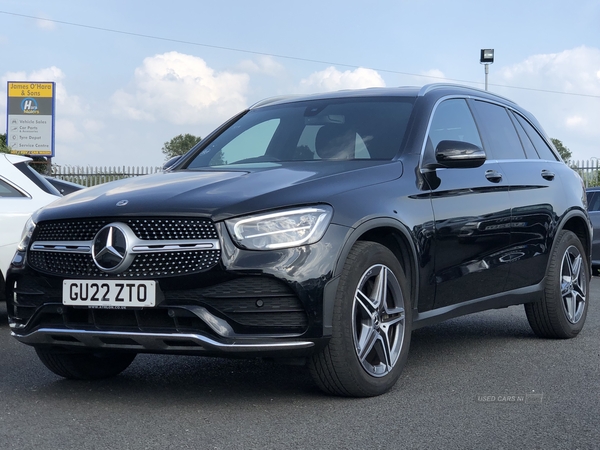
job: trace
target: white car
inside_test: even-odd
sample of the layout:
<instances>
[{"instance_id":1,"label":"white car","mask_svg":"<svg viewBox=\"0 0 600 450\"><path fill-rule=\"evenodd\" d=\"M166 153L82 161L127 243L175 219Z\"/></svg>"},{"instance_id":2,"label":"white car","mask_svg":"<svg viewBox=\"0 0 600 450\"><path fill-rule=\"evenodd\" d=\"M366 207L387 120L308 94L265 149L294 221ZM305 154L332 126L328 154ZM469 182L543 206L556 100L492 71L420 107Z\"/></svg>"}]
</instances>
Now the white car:
<instances>
[{"instance_id":1,"label":"white car","mask_svg":"<svg viewBox=\"0 0 600 450\"><path fill-rule=\"evenodd\" d=\"M29 166L30 158L23 156L0 153L0 299L4 299L4 287L7 270L13 257L25 223L33 212L61 197L61 193L45 179Z\"/></svg>"}]
</instances>

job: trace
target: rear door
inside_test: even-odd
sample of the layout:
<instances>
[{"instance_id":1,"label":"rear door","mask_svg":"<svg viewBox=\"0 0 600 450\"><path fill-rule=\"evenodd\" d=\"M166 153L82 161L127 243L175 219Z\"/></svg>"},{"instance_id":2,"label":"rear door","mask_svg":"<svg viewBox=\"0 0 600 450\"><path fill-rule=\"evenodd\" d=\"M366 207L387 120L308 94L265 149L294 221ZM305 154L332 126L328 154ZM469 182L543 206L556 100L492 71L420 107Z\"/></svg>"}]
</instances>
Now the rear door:
<instances>
[{"instance_id":1,"label":"rear door","mask_svg":"<svg viewBox=\"0 0 600 450\"><path fill-rule=\"evenodd\" d=\"M558 161L550 148L528 120L518 113L499 104L477 100L471 103L481 130L484 146L495 155L509 186L509 195L511 206L511 244L510 249L503 258L505 263L511 267L505 290L517 289L541 282L544 276L551 245L551 230L555 229L559 213L556 209L558 205L565 204L566 200L560 178L560 172L565 169L564 163Z\"/></svg>"}]
</instances>

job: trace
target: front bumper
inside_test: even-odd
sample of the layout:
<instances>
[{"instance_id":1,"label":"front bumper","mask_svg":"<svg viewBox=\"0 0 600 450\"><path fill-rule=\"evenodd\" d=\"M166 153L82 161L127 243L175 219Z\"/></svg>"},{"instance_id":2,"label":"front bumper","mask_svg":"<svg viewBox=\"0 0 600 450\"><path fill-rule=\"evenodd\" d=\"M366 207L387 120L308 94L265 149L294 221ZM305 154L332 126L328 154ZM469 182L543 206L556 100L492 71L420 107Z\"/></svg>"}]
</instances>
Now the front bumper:
<instances>
[{"instance_id":1,"label":"front bumper","mask_svg":"<svg viewBox=\"0 0 600 450\"><path fill-rule=\"evenodd\" d=\"M313 353L326 344L330 327L325 311L330 311L335 291L329 286L335 286L334 272L340 245L344 240L346 228L332 225L322 240L309 246L266 252L246 251L236 248L229 242L224 242L222 256L218 265L200 273L156 279L161 299L154 308L120 309L99 309L62 305L62 277L34 270L26 264L21 267L11 267L7 282L7 311L13 336L25 344L36 346L57 346L74 349L109 349L153 353L177 353L228 356L298 357Z\"/></svg>"},{"instance_id":2,"label":"front bumper","mask_svg":"<svg viewBox=\"0 0 600 450\"><path fill-rule=\"evenodd\" d=\"M308 353L305 351L315 347L315 342L306 340L279 340L272 338L233 339L217 340L205 335L197 333L152 333L128 332L72 330L56 328L39 328L27 334L12 333L20 342L35 346L57 346L70 348L74 350L78 348L93 349L113 349L140 352L158 353L209 354L217 354L245 356L263 356L284 353L288 356L292 354L297 357Z\"/></svg>"}]
</instances>

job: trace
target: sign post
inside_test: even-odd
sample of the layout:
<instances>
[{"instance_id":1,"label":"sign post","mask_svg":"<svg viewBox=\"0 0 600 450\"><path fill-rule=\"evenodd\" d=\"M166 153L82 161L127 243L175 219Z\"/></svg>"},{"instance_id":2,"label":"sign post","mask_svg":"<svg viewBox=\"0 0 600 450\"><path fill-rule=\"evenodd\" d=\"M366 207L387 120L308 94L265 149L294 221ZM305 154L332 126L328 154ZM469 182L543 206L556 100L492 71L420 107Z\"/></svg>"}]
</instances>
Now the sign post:
<instances>
[{"instance_id":1,"label":"sign post","mask_svg":"<svg viewBox=\"0 0 600 450\"><path fill-rule=\"evenodd\" d=\"M11 147L12 153L35 156L53 157L55 153L54 139L55 111L55 82L30 82L8 82L7 121L7 145Z\"/></svg>"}]
</instances>

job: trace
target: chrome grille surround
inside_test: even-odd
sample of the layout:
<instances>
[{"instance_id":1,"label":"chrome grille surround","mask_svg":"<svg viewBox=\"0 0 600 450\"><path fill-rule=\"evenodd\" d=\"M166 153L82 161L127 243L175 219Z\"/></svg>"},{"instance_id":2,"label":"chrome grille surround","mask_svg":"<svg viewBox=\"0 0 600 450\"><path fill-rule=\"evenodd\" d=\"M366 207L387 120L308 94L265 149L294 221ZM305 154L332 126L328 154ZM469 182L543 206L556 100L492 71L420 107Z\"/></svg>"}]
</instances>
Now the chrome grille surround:
<instances>
[{"instance_id":1,"label":"chrome grille surround","mask_svg":"<svg viewBox=\"0 0 600 450\"><path fill-rule=\"evenodd\" d=\"M209 219L182 218L102 218L85 220L47 222L38 224L34 234L28 255L28 263L36 270L50 275L80 278L86 277L147 278L155 278L186 275L200 272L215 266L220 261L220 244L215 226ZM128 235L125 262L118 270L104 270L95 261L93 248L95 239L101 230L109 225L113 225L125 230Z\"/></svg>"}]
</instances>

